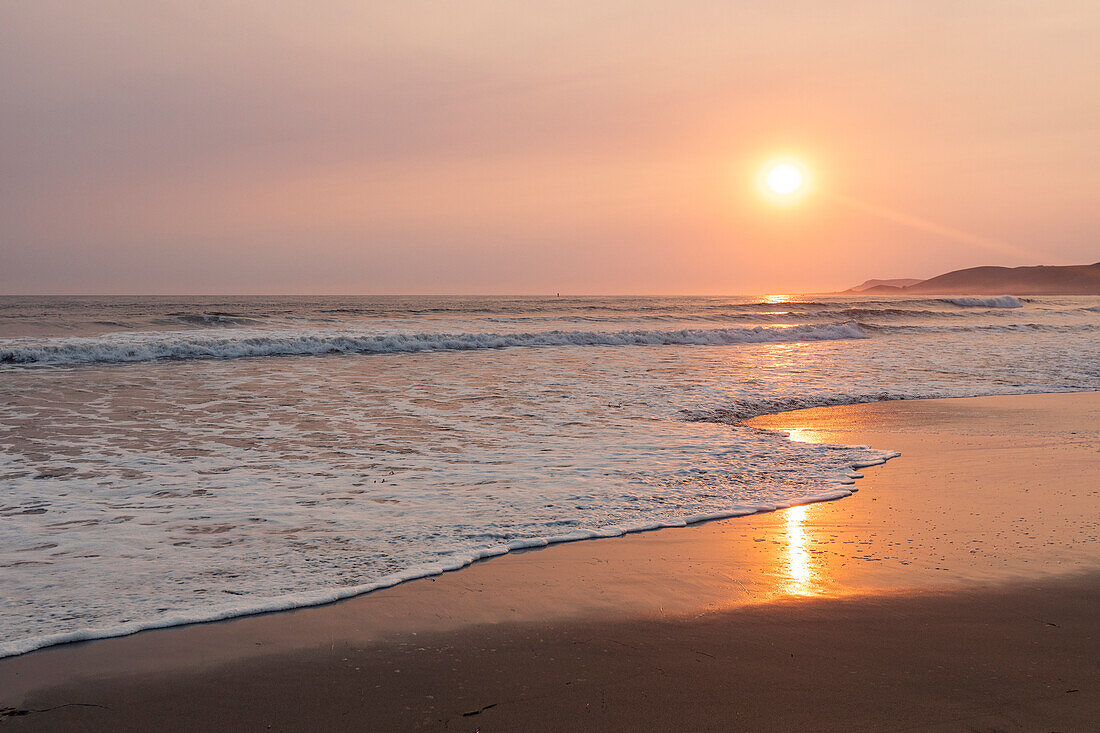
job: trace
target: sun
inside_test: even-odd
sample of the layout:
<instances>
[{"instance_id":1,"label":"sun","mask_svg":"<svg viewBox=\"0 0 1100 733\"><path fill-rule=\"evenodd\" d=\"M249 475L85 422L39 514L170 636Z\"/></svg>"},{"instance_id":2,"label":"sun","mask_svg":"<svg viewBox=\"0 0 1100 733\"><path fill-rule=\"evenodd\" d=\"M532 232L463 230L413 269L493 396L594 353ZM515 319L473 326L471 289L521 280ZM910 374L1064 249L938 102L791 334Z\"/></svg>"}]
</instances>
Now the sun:
<instances>
[{"instance_id":1,"label":"sun","mask_svg":"<svg viewBox=\"0 0 1100 733\"><path fill-rule=\"evenodd\" d=\"M778 203L792 203L801 199L811 189L811 178L805 165L800 161L793 158L786 157L773 159L759 170L757 181L762 194Z\"/></svg>"},{"instance_id":2,"label":"sun","mask_svg":"<svg viewBox=\"0 0 1100 733\"><path fill-rule=\"evenodd\" d=\"M787 196L795 194L803 188L804 177L802 171L796 166L790 163L781 163L771 167L765 177L765 182L770 191L781 196Z\"/></svg>"}]
</instances>

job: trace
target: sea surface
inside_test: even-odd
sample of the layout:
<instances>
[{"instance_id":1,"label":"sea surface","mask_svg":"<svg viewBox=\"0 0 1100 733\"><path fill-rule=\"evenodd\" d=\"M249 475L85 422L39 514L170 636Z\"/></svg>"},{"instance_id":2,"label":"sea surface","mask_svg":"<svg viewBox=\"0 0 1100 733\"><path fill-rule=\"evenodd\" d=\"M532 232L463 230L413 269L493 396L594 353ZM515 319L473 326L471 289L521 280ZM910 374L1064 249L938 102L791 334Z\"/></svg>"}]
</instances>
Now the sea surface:
<instances>
[{"instance_id":1,"label":"sea surface","mask_svg":"<svg viewBox=\"0 0 1100 733\"><path fill-rule=\"evenodd\" d=\"M863 447L808 444L740 423L750 416L796 408L895 399L1100 389L1100 297L796 297L707 298L152 297L0 297L0 657L60 642L324 602L457 567L511 550L743 514L850 495L859 469L896 455Z\"/></svg>"}]
</instances>

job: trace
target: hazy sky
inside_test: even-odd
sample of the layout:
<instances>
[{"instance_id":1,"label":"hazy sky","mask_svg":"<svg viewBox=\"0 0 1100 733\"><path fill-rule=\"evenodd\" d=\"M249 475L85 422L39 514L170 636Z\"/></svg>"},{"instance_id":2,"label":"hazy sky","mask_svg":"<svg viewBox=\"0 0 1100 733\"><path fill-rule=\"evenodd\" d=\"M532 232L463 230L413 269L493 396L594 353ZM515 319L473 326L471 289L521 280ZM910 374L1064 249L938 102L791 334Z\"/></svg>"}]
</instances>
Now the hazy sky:
<instances>
[{"instance_id":1,"label":"hazy sky","mask_svg":"<svg viewBox=\"0 0 1100 733\"><path fill-rule=\"evenodd\" d=\"M977 264L1067 264L1100 261L1100 5L1095 1L888 2L535 2L463 0L372 2L106 2L7 0L0 5L0 293L748 293L841 288L871 277L922 277ZM814 176L816 190L795 205L777 206L760 196L753 178L764 161L781 154L798 156Z\"/></svg>"}]
</instances>

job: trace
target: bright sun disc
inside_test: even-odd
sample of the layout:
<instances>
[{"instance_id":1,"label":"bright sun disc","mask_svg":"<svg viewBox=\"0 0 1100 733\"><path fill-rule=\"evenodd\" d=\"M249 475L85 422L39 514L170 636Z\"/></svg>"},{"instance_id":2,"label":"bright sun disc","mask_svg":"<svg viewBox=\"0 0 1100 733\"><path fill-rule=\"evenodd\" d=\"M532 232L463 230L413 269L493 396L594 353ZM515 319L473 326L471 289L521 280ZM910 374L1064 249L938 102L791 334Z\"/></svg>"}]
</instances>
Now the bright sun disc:
<instances>
[{"instance_id":1,"label":"bright sun disc","mask_svg":"<svg viewBox=\"0 0 1100 733\"><path fill-rule=\"evenodd\" d=\"M765 182L769 190L780 196L787 196L797 192L803 187L803 172L793 164L783 163L774 166L766 173Z\"/></svg>"}]
</instances>

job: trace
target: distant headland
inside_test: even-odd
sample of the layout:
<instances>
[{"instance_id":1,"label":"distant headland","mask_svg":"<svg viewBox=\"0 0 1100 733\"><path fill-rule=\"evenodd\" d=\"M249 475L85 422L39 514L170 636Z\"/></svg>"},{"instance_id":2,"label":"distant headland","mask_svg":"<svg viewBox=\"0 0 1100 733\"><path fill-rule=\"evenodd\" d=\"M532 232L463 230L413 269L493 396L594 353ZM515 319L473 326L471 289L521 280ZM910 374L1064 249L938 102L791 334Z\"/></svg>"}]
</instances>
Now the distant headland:
<instances>
[{"instance_id":1,"label":"distant headland","mask_svg":"<svg viewBox=\"0 0 1100 733\"><path fill-rule=\"evenodd\" d=\"M1091 265L1008 267L986 266L956 270L925 280L902 279L888 280L870 280L843 292L851 294L971 294L990 295L1003 294L1026 295L1100 295L1100 262Z\"/></svg>"}]
</instances>

